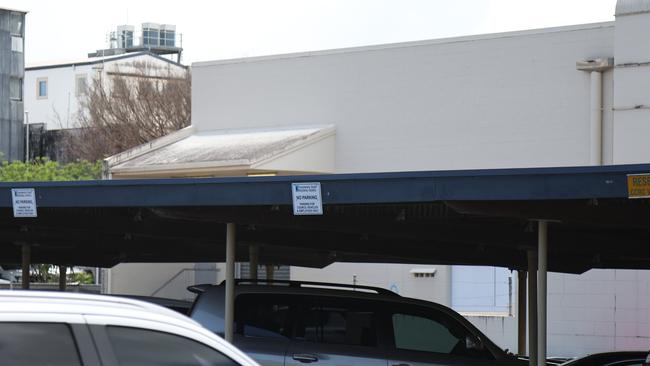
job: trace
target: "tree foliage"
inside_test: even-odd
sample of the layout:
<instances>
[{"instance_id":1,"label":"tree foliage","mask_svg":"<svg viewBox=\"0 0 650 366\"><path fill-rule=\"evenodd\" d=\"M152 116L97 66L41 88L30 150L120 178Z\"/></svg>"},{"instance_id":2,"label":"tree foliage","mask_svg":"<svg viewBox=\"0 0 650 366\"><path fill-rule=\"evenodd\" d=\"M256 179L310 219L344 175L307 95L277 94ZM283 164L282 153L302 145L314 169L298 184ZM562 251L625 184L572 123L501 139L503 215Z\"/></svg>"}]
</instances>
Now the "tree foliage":
<instances>
[{"instance_id":1,"label":"tree foliage","mask_svg":"<svg viewBox=\"0 0 650 366\"><path fill-rule=\"evenodd\" d=\"M15 161L11 162L5 161L0 162L0 182L55 181L66 181L89 180L100 179L102 166L101 161L94 162L84 161L80 161L62 165L57 162L42 158L29 162ZM34 264L30 266L30 271L33 282L39 282L44 283L58 282L59 273L54 271L55 266L48 264ZM67 276L68 281L84 283L93 283L92 275L83 272L81 273L72 273Z\"/></svg>"},{"instance_id":2,"label":"tree foliage","mask_svg":"<svg viewBox=\"0 0 650 366\"><path fill-rule=\"evenodd\" d=\"M88 180L101 179L101 174L102 166L100 161L95 162L81 161L62 165L57 162L42 158L28 163L17 161L9 162L5 161L0 164L0 181L10 182L23 181L63 181Z\"/></svg>"},{"instance_id":3,"label":"tree foliage","mask_svg":"<svg viewBox=\"0 0 650 366\"><path fill-rule=\"evenodd\" d=\"M80 108L77 118L80 130L69 136L70 149L77 159L98 160L148 142L190 125L191 111L191 88L189 72L176 69L166 68L143 62L138 62L131 65L113 69L96 75L90 82L86 92L80 99Z\"/></svg>"}]
</instances>

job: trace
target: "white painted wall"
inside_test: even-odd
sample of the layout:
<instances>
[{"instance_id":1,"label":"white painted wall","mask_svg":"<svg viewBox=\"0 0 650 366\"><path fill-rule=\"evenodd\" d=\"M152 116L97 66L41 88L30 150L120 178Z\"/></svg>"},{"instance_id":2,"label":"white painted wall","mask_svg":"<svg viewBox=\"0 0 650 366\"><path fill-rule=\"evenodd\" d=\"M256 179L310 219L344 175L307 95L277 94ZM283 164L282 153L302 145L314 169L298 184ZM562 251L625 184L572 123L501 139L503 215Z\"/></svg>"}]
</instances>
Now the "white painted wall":
<instances>
[{"instance_id":1,"label":"white painted wall","mask_svg":"<svg viewBox=\"0 0 650 366\"><path fill-rule=\"evenodd\" d=\"M403 296L424 299L449 306L451 302L451 294L449 285L451 274L449 266L406 265L396 264L367 264L345 263L334 263L323 269L316 270L302 267L291 267L291 279L295 280L351 284L355 284L386 288L398 293ZM435 277L424 277L416 278L410 273L411 269L423 268L425 269L436 268Z\"/></svg>"},{"instance_id":2,"label":"white painted wall","mask_svg":"<svg viewBox=\"0 0 650 366\"><path fill-rule=\"evenodd\" d=\"M615 84L614 97L614 112L615 118L614 141L615 145L614 158L616 163L635 163L648 162L650 155L650 143L646 140L650 133L650 95L648 91L650 87L650 46L647 40L647 35L650 30L650 14L646 12L627 15L617 14L615 37L616 44L614 57L617 66L614 71Z\"/></svg>"},{"instance_id":3,"label":"white painted wall","mask_svg":"<svg viewBox=\"0 0 650 366\"><path fill-rule=\"evenodd\" d=\"M75 92L75 81L76 75L86 75L89 81L95 76L96 72L92 65L83 65L81 66L72 66L57 68L30 70L26 70L25 75L24 92L25 110L29 112L30 123L47 123L47 130L76 127L75 122L75 117L79 105L77 96ZM41 78L47 78L48 94L46 98L38 98L38 86L37 81Z\"/></svg>"},{"instance_id":4,"label":"white painted wall","mask_svg":"<svg viewBox=\"0 0 650 366\"><path fill-rule=\"evenodd\" d=\"M337 130L336 172L359 172L582 165L589 163L589 74L575 70L575 61L613 55L613 23L584 26L435 41L310 54L202 63L193 65L193 125L198 129L262 127L283 125L334 124Z\"/></svg>"}]
</instances>

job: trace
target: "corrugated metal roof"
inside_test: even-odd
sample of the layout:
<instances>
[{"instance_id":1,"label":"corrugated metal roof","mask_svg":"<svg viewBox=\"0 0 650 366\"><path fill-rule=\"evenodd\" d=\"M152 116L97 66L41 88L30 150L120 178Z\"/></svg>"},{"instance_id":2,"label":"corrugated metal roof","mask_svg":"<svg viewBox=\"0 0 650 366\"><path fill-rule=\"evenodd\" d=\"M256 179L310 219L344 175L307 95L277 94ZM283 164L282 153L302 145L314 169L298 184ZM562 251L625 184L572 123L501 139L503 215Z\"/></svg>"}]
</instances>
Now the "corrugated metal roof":
<instances>
[{"instance_id":1,"label":"corrugated metal roof","mask_svg":"<svg viewBox=\"0 0 650 366\"><path fill-rule=\"evenodd\" d=\"M287 152L327 133L333 133L334 126L307 126L301 127L270 129L223 130L216 130L196 133L172 143L118 164L111 168L111 171L129 170L143 168L150 168L158 166L162 168L171 165L201 163L210 163L213 167L251 165L256 163Z\"/></svg>"}]
</instances>

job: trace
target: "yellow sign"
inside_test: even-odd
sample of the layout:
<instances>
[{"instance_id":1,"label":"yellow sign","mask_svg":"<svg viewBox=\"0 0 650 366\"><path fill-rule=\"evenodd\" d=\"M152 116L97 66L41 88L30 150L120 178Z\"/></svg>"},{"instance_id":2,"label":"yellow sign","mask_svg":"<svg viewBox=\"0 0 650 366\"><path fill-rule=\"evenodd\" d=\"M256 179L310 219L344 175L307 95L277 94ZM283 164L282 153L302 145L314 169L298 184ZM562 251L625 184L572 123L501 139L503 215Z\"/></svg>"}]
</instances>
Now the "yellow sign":
<instances>
[{"instance_id":1,"label":"yellow sign","mask_svg":"<svg viewBox=\"0 0 650 366\"><path fill-rule=\"evenodd\" d=\"M646 174L635 174L627 176L628 194L628 198L650 198L650 173Z\"/></svg>"}]
</instances>

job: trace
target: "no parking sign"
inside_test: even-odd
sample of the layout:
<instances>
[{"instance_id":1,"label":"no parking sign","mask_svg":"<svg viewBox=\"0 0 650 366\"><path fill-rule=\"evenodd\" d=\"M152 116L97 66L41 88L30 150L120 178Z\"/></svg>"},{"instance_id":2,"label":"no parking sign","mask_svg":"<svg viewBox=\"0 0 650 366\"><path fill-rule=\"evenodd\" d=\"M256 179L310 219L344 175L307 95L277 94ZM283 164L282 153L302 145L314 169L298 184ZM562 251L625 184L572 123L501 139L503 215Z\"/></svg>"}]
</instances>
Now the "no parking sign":
<instances>
[{"instance_id":1,"label":"no parking sign","mask_svg":"<svg viewBox=\"0 0 650 366\"><path fill-rule=\"evenodd\" d=\"M36 203L35 192L34 188L17 188L11 189L12 195L12 201L14 217L37 217L37 212Z\"/></svg>"},{"instance_id":2,"label":"no parking sign","mask_svg":"<svg viewBox=\"0 0 650 366\"><path fill-rule=\"evenodd\" d=\"M323 215L321 188L320 182L310 182L308 183L292 183L293 209L294 215Z\"/></svg>"}]
</instances>

